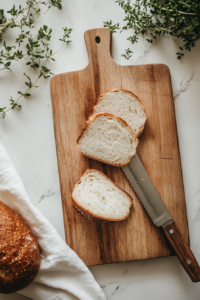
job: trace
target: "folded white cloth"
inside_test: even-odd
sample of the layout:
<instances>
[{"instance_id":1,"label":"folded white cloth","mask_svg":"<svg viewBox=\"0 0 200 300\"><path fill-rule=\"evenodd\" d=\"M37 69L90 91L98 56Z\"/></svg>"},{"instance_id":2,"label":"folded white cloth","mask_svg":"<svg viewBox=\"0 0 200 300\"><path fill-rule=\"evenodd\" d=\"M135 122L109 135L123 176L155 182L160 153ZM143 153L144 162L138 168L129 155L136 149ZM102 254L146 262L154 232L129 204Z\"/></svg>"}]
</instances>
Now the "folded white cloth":
<instances>
[{"instance_id":1,"label":"folded white cloth","mask_svg":"<svg viewBox=\"0 0 200 300\"><path fill-rule=\"evenodd\" d=\"M37 208L31 203L20 178L6 152L1 142L0 143L0 199L9 206L24 220L36 237L39 243L41 250L41 265L40 270L33 283L18 293L20 293L36 300L71 300L75 299L88 300L101 300L106 299L105 295L89 270L79 257L73 252L61 238L57 232L53 227Z\"/></svg>"}]
</instances>

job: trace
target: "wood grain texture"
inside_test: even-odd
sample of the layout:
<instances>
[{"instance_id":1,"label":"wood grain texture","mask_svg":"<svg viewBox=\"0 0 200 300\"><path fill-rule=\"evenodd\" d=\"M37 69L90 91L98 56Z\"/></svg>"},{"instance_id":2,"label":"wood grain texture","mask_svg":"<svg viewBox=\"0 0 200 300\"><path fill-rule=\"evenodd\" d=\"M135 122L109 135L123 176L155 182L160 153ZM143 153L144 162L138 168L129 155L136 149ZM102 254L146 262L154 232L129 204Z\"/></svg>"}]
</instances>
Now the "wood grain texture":
<instances>
[{"instance_id":1,"label":"wood grain texture","mask_svg":"<svg viewBox=\"0 0 200 300\"><path fill-rule=\"evenodd\" d=\"M114 62L110 53L111 37L107 28L88 30L84 35L89 58L89 64L84 70L60 74L52 77L51 82L51 91L54 125L58 162L66 239L67 243L88 266L93 265L158 257L174 254L161 229L155 227L149 218L120 168L109 166L85 157L77 149L76 141L85 125L97 97L107 90L115 88L123 88L131 91L139 97L144 104L147 114L147 120L144 131L139 138L139 144L137 152L152 181L177 225L180 229L184 239L188 244L188 234L186 210L176 127L174 108L169 68L164 64L156 64L129 66L121 66ZM88 168L96 169L102 172L133 197L133 206L130 215L126 221L100 224L81 218L70 205L71 193L76 182ZM101 41L98 45L95 41L96 36L100 37Z\"/></svg>"},{"instance_id":2,"label":"wood grain texture","mask_svg":"<svg viewBox=\"0 0 200 300\"><path fill-rule=\"evenodd\" d=\"M190 277L193 282L199 282L200 280L200 268L197 261L187 243L185 242L183 237L176 225L174 221L173 220L163 226L162 227L164 231L167 238L178 257L183 267Z\"/></svg>"}]
</instances>

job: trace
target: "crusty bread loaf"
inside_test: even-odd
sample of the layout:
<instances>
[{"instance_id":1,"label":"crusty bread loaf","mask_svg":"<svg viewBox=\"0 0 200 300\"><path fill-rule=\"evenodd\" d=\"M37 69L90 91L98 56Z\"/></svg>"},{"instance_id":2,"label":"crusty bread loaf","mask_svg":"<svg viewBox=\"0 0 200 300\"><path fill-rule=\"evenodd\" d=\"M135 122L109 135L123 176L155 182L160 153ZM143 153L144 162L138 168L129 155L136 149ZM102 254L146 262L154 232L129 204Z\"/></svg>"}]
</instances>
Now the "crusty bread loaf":
<instances>
[{"instance_id":1,"label":"crusty bread loaf","mask_svg":"<svg viewBox=\"0 0 200 300\"><path fill-rule=\"evenodd\" d=\"M100 113L95 115L87 122L86 126L83 130L77 142L79 150L86 156L114 166L123 166L127 165L130 161L133 155L135 155L138 143L138 139L132 129L128 126L126 122L120 118L112 115L108 113Z\"/></svg>"},{"instance_id":2,"label":"crusty bread loaf","mask_svg":"<svg viewBox=\"0 0 200 300\"><path fill-rule=\"evenodd\" d=\"M102 94L97 98L96 103L93 109L91 117L98 113L102 112L106 112L119 117L126 121L126 122L133 130L138 137L142 132L147 118L144 106L142 102L136 95L129 91L121 89L112 89Z\"/></svg>"},{"instance_id":3,"label":"crusty bread loaf","mask_svg":"<svg viewBox=\"0 0 200 300\"><path fill-rule=\"evenodd\" d=\"M35 237L28 227L16 213L9 207L0 200L0 293L8 294L16 292L26 287L33 281L39 270L40 264L40 253L38 243Z\"/></svg>"},{"instance_id":4,"label":"crusty bread loaf","mask_svg":"<svg viewBox=\"0 0 200 300\"><path fill-rule=\"evenodd\" d=\"M80 214L84 217L94 221L106 222L109 221L120 221L125 219L129 216L130 212L130 208L132 204L132 199L130 195L121 189L112 182L109 178L99 171L92 169L88 169L76 184L73 191L72 196L72 205L77 211Z\"/></svg>"}]
</instances>

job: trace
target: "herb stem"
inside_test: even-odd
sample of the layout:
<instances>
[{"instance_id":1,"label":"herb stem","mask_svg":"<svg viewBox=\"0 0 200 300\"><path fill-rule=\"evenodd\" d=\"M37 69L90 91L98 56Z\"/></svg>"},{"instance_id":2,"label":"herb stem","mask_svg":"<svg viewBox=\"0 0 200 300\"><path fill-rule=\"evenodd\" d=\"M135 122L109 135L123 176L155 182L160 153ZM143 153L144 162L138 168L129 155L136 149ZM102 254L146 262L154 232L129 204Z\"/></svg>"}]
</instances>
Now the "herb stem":
<instances>
[{"instance_id":1,"label":"herb stem","mask_svg":"<svg viewBox=\"0 0 200 300\"><path fill-rule=\"evenodd\" d=\"M33 21L34 20L36 13L36 12L39 7L39 3L40 5L41 0L39 0L38 3L37 8L34 13L33 17Z\"/></svg>"},{"instance_id":2,"label":"herb stem","mask_svg":"<svg viewBox=\"0 0 200 300\"><path fill-rule=\"evenodd\" d=\"M4 112L6 113L15 107L15 106L22 97L26 95L31 88L35 86L35 85L39 79L40 77L40 73L37 78L33 84L22 94L21 94L18 98L9 109L8 109Z\"/></svg>"},{"instance_id":3,"label":"herb stem","mask_svg":"<svg viewBox=\"0 0 200 300\"><path fill-rule=\"evenodd\" d=\"M164 28L157 25L155 26L158 27L154 29L156 30L158 28L163 31L169 32L173 32L170 30L168 30L168 28ZM175 26L173 26L169 27L170 28ZM153 28L152 27L152 29L153 29Z\"/></svg>"},{"instance_id":4,"label":"herb stem","mask_svg":"<svg viewBox=\"0 0 200 300\"><path fill-rule=\"evenodd\" d=\"M25 20L27 20L30 10L33 0L31 0L29 5L27 14Z\"/></svg>"},{"instance_id":5,"label":"herb stem","mask_svg":"<svg viewBox=\"0 0 200 300\"><path fill-rule=\"evenodd\" d=\"M63 41L63 43L59 50L58 50L54 53L50 55L50 57L58 53L63 47L65 43Z\"/></svg>"},{"instance_id":6,"label":"herb stem","mask_svg":"<svg viewBox=\"0 0 200 300\"><path fill-rule=\"evenodd\" d=\"M46 15L52 6L53 5L50 5L47 10L42 16L37 19L36 19L34 23L36 23L42 18Z\"/></svg>"},{"instance_id":7,"label":"herb stem","mask_svg":"<svg viewBox=\"0 0 200 300\"><path fill-rule=\"evenodd\" d=\"M190 13L179 11L177 11L177 13L187 15L193 15L197 16L197 14L195 13ZM171 9L167 10L166 8L161 8L161 9L166 11L166 10L170 12L174 12L175 11Z\"/></svg>"},{"instance_id":8,"label":"herb stem","mask_svg":"<svg viewBox=\"0 0 200 300\"><path fill-rule=\"evenodd\" d=\"M156 35L161 36L159 35L169 34L182 40L182 45L176 53L178 60L184 55L183 51L186 50L190 51L195 45L198 40L200 40L200 4L199 0L186 0L182 1L172 0L168 1L168 0L159 1L155 0L139 0L133 1L127 0L118 0L114 1L124 10L125 15L124 20L127 23L120 29L119 23L115 24L112 24L112 20L104 22L104 27L108 27L111 33L117 32L115 30L121 29L120 33L125 30L132 29L134 30L133 34L127 38L133 44L138 42L139 34L144 34L150 31L150 38L146 38L147 42L152 43L156 39ZM128 48L123 56L128 60L131 56L131 50Z\"/></svg>"},{"instance_id":9,"label":"herb stem","mask_svg":"<svg viewBox=\"0 0 200 300\"><path fill-rule=\"evenodd\" d=\"M10 18L12 19L8 22L3 24L0 24L0 31L2 31L12 23L23 13L28 9L29 9L30 6L29 6L25 8L14 18ZM33 7L35 5L34 3Z\"/></svg>"},{"instance_id":10,"label":"herb stem","mask_svg":"<svg viewBox=\"0 0 200 300\"><path fill-rule=\"evenodd\" d=\"M20 29L20 33L16 38L14 45L7 45L6 40L3 40L3 48L5 49L0 50L0 71L9 70L12 61L18 61L22 59L26 59L25 65L28 66L36 72L35 79L33 83L30 77L24 73L25 77L27 78L25 82L26 86L26 91L18 91L15 100L10 95L10 105L6 107L0 107L0 116L4 119L8 111L17 107L22 107L18 104L21 98L31 96L30 91L33 87L37 88L36 84L42 76L45 79L53 75L51 69L47 67L49 60L55 61L53 55L57 54L63 47L63 45L72 42L69 40L72 29L71 28L63 27L64 32L62 38L58 39L63 42L59 50L53 53L52 49L50 49L50 42L52 34L52 28L50 28L46 25L41 26L37 32L35 37L32 37L31 31L35 28L35 24L45 16L52 7L62 8L61 4L62 0L49 0L45 2L42 0L26 0L27 7L23 8L20 6L16 10L15 5L7 12L11 15L9 20L4 15L4 10L0 10L0 17L3 24L0 24L0 42L2 39L2 34L4 29L16 27ZM41 15L40 5L46 4L46 11ZM20 47L22 42L25 42L24 46ZM27 32L27 27L29 28Z\"/></svg>"}]
</instances>

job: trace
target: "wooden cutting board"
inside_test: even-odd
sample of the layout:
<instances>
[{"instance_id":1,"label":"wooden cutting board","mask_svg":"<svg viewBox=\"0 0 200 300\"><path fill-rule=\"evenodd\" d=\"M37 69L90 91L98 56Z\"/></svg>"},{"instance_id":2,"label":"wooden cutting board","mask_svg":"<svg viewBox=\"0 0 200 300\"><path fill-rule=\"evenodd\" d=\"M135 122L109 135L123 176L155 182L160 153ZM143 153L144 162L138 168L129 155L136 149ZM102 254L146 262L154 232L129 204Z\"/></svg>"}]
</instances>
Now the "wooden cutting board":
<instances>
[{"instance_id":1,"label":"wooden cutting board","mask_svg":"<svg viewBox=\"0 0 200 300\"><path fill-rule=\"evenodd\" d=\"M76 141L85 125L97 97L106 90L117 88L121 88L129 90L136 94L143 102L147 112L147 120L144 131L139 138L139 146L137 152L158 192L183 235L184 239L188 243L188 233L186 209L176 126L174 107L169 68L163 64L156 64L129 66L121 66L114 62L110 54L111 38L109 31L104 28L86 31L84 35L89 58L89 64L84 70L60 74L52 77L51 82L51 91L54 125L63 209L66 242L88 266L93 265L168 256L173 254L171 249L163 234L162 230L153 225L122 171L121 168L112 167L85 157L77 150ZM133 205L130 215L127 220L120 222L111 222L106 224L96 223L82 218L70 205L71 194L75 184L88 167L102 171L118 185L133 197Z\"/></svg>"}]
</instances>

